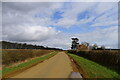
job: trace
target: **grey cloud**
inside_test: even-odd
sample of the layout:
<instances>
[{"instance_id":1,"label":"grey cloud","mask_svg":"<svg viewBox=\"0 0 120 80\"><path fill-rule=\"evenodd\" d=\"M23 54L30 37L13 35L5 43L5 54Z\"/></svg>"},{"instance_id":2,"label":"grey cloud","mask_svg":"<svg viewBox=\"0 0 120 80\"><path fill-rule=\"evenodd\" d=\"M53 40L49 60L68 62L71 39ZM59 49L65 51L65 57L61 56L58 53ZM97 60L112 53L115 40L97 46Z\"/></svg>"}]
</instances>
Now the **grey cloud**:
<instances>
[{"instance_id":1,"label":"grey cloud","mask_svg":"<svg viewBox=\"0 0 120 80\"><path fill-rule=\"evenodd\" d=\"M28 12L33 11L37 9L41 10L40 11L45 9L46 7L46 9L50 7L53 3L47 2L3 2L3 7L4 11L3 9L4 12L9 12L10 10L13 11L17 11L21 13L25 13L26 14Z\"/></svg>"},{"instance_id":2,"label":"grey cloud","mask_svg":"<svg viewBox=\"0 0 120 80\"><path fill-rule=\"evenodd\" d=\"M59 3L43 2L3 2L3 26L5 27L9 25L9 26L14 25L29 24L36 24L43 25L45 26L50 24L51 23L53 22L50 20L51 16L56 10L57 9L61 8L62 4L63 3ZM38 15L38 17L35 17L35 15ZM47 25L46 23L47 21Z\"/></svg>"},{"instance_id":3,"label":"grey cloud","mask_svg":"<svg viewBox=\"0 0 120 80\"><path fill-rule=\"evenodd\" d=\"M2 31L4 31L3 34L3 35L6 35L6 37L4 36L4 39L7 39L11 41L18 41L22 42L27 41L40 41L48 39L51 37L52 37L58 33L56 30L50 27L38 26L31 26L27 25L29 26L25 25L26 26L16 26L18 27L15 26L3 28L6 29Z\"/></svg>"},{"instance_id":4,"label":"grey cloud","mask_svg":"<svg viewBox=\"0 0 120 80\"><path fill-rule=\"evenodd\" d=\"M0 42L2 39L2 2L0 2Z\"/></svg>"},{"instance_id":5,"label":"grey cloud","mask_svg":"<svg viewBox=\"0 0 120 80\"><path fill-rule=\"evenodd\" d=\"M19 3L12 2L14 3L7 2L9 3L3 3L3 39L12 41L25 42L30 43L35 42L40 45L42 45L54 47L58 47L66 49L70 48L71 44L71 37L77 37L81 40L79 41L86 41L91 43L99 43L107 45L113 47L115 47L117 43L117 29L113 27L114 28L103 29L97 30L89 33L79 34L70 34L62 32L60 33L53 28L51 28L47 26L54 23L50 20L51 15L58 9L61 8L62 3L51 3L47 2L37 3L31 2L33 3L23 2ZM81 6L78 4L74 4L74 6L72 10L66 10L66 12L62 15L64 18L60 20L59 25L64 23L64 25L67 23L67 25L76 23L76 13L77 15L80 11L81 12L85 10L79 7ZM88 4L84 5L86 10L90 7L93 6ZM34 17L35 14L41 15L37 18ZM99 9L99 12L101 12L101 9ZM72 21L68 21L69 20L74 20ZM93 20L91 18L91 20L89 22ZM90 16L93 17L93 15ZM33 28L32 30L30 29ZM66 22L67 20L68 22ZM86 22L88 22L87 20ZM62 26L64 27L66 26ZM102 19L101 20L102 22ZM57 33L59 34L56 34Z\"/></svg>"},{"instance_id":6,"label":"grey cloud","mask_svg":"<svg viewBox=\"0 0 120 80\"><path fill-rule=\"evenodd\" d=\"M61 32L53 37L48 39L44 41L39 41L35 44L43 45L45 46L56 47L66 49L70 49L72 40L71 39L72 37L76 37L79 38L80 41L78 42L80 43L85 41L91 43L89 44L93 44L97 43L99 45L105 45L106 47L117 48L118 48L118 38L117 33L118 35L117 28L119 27L115 26L117 27L111 27L107 29L98 29L95 31L87 33L79 34L73 34L63 33Z\"/></svg>"},{"instance_id":7,"label":"grey cloud","mask_svg":"<svg viewBox=\"0 0 120 80\"><path fill-rule=\"evenodd\" d=\"M33 3L29 2L3 2L3 27L2 31L3 35L2 35L4 40L15 41L23 42L30 41L44 41L52 37L58 33L58 31L57 31L53 28L52 27L48 27L48 26L51 22L50 21L50 17L54 10L55 10L61 6L61 2L60 4L58 3L41 2L35 3L37 2L31 2ZM35 18L34 16L35 14L39 14L41 15L43 16L42 17ZM47 16L43 17L45 15Z\"/></svg>"}]
</instances>

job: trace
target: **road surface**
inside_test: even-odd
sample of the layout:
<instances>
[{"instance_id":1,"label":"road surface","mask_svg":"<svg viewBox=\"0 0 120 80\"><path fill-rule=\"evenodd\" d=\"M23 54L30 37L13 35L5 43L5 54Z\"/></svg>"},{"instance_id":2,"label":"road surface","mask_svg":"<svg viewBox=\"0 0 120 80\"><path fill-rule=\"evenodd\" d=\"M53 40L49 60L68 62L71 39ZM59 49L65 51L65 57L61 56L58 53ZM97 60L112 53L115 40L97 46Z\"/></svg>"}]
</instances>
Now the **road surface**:
<instances>
[{"instance_id":1,"label":"road surface","mask_svg":"<svg viewBox=\"0 0 120 80\"><path fill-rule=\"evenodd\" d=\"M73 70L71 64L71 62L68 56L63 52L59 52L59 53L49 59L44 61L44 62L37 64L37 65L30 68L22 72L17 75L12 77L13 78L68 78L70 74Z\"/></svg>"}]
</instances>

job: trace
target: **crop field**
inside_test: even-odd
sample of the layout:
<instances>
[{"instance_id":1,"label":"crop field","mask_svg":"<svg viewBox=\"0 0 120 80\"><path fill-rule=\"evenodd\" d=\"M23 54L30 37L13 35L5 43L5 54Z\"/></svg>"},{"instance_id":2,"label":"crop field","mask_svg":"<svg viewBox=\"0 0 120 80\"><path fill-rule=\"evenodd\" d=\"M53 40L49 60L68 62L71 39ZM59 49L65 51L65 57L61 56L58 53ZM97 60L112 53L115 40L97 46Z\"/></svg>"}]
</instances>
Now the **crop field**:
<instances>
[{"instance_id":1,"label":"crop field","mask_svg":"<svg viewBox=\"0 0 120 80\"><path fill-rule=\"evenodd\" d=\"M38 64L38 63L47 59L53 56L57 53L57 51L51 50L44 50L30 49L5 49L1 50L2 52L2 71L0 69L0 74L2 73L2 76L5 77L5 76L13 73L20 70L23 71L21 70L26 69L34 65Z\"/></svg>"},{"instance_id":2,"label":"crop field","mask_svg":"<svg viewBox=\"0 0 120 80\"><path fill-rule=\"evenodd\" d=\"M30 49L3 49L2 52L2 64L3 66L7 66L17 62L26 61L24 60L28 59L36 57L39 57L43 55L50 54L48 53L55 51L53 50L44 50Z\"/></svg>"},{"instance_id":3,"label":"crop field","mask_svg":"<svg viewBox=\"0 0 120 80\"><path fill-rule=\"evenodd\" d=\"M31 67L47 59L55 55L56 53L54 51L53 53L45 55L45 56L38 57L33 59L26 62L21 63L15 66L9 67L3 67L2 72L2 76L5 77L9 75L10 74L14 74L15 71L15 73L29 68L30 67ZM0 70L0 72L1 72L1 71Z\"/></svg>"}]
</instances>

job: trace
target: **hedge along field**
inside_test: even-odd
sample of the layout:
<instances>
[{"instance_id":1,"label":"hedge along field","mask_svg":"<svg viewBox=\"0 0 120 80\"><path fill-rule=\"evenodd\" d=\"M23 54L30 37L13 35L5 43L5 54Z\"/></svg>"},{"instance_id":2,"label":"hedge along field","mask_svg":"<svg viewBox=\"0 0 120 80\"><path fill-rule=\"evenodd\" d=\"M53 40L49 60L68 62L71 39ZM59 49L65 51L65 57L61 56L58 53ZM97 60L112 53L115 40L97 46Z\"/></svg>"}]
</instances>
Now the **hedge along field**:
<instances>
[{"instance_id":1,"label":"hedge along field","mask_svg":"<svg viewBox=\"0 0 120 80\"><path fill-rule=\"evenodd\" d=\"M107 67L118 72L119 74L120 72L120 55L119 50L94 50L90 51L80 51L76 53L75 51L67 51L73 53L77 55L88 59L98 63Z\"/></svg>"},{"instance_id":2,"label":"hedge along field","mask_svg":"<svg viewBox=\"0 0 120 80\"><path fill-rule=\"evenodd\" d=\"M56 52L51 52L51 53L44 56L37 57L33 59L27 61L16 65L11 67L6 67L2 68L2 71L0 71L2 74L3 79L4 78L8 78L12 75L18 72L24 71L25 70L33 66L34 66L40 62L44 61L44 60L48 59L56 54L58 52L54 51Z\"/></svg>"},{"instance_id":3,"label":"hedge along field","mask_svg":"<svg viewBox=\"0 0 120 80\"><path fill-rule=\"evenodd\" d=\"M41 56L49 53L55 51L53 50L44 50L30 49L3 49L2 52L2 65L7 66L14 63L21 61L25 61L27 59Z\"/></svg>"},{"instance_id":4,"label":"hedge along field","mask_svg":"<svg viewBox=\"0 0 120 80\"><path fill-rule=\"evenodd\" d=\"M84 80L118 80L119 77L120 79L120 75L114 71L113 71L109 69L104 66L100 65L99 64L95 62L84 58L73 54L67 54L72 57L80 67L82 69L82 73L81 73L83 76L83 78L88 78ZM92 79L87 79L90 78Z\"/></svg>"}]
</instances>

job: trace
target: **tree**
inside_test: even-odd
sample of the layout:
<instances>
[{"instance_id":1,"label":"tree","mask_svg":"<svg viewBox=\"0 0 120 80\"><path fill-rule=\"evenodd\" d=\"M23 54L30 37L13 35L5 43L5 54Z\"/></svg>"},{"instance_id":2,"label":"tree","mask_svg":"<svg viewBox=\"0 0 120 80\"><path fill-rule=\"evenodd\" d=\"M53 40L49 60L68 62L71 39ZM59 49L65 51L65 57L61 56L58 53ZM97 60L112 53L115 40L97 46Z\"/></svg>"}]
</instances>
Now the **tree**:
<instances>
[{"instance_id":1,"label":"tree","mask_svg":"<svg viewBox=\"0 0 120 80\"><path fill-rule=\"evenodd\" d=\"M35 45L24 43L25 44L21 43L14 43L5 41L1 41L0 44L0 48L5 49L41 49L54 50L61 50L63 49L55 48L47 47Z\"/></svg>"},{"instance_id":2,"label":"tree","mask_svg":"<svg viewBox=\"0 0 120 80\"><path fill-rule=\"evenodd\" d=\"M98 47L98 45L96 44L93 45L93 50L96 50Z\"/></svg>"},{"instance_id":3,"label":"tree","mask_svg":"<svg viewBox=\"0 0 120 80\"><path fill-rule=\"evenodd\" d=\"M89 43L87 42L84 42L80 43L88 47L89 45Z\"/></svg>"},{"instance_id":4,"label":"tree","mask_svg":"<svg viewBox=\"0 0 120 80\"><path fill-rule=\"evenodd\" d=\"M105 50L105 46L103 44L101 47L102 50Z\"/></svg>"},{"instance_id":5,"label":"tree","mask_svg":"<svg viewBox=\"0 0 120 80\"><path fill-rule=\"evenodd\" d=\"M74 41L72 41L71 49L77 49L77 48L79 44L78 41L80 40L77 38L70 38Z\"/></svg>"}]
</instances>

